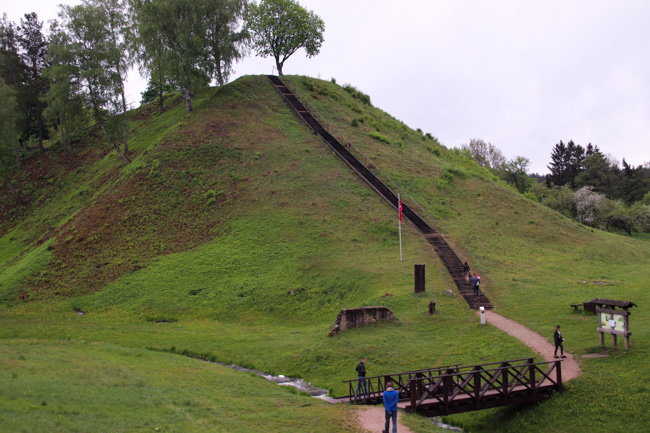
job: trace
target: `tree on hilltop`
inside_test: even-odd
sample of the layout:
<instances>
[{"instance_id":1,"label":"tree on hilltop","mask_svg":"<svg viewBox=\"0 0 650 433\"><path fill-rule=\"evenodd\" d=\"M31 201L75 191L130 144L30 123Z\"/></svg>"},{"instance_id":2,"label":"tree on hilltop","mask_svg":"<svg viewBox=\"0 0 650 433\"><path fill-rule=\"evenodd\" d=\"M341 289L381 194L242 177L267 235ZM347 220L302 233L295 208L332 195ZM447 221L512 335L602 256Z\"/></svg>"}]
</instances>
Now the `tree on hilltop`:
<instances>
[{"instance_id":1,"label":"tree on hilltop","mask_svg":"<svg viewBox=\"0 0 650 433\"><path fill-rule=\"evenodd\" d=\"M51 25L47 58L48 66L44 69L43 74L50 84L44 98L47 104L43 115L52 121L59 129L64 152L64 160L68 160L68 150L70 146L71 136L76 132L81 130L85 120L84 111L85 102L81 90L80 72L75 60L75 55L71 48L71 43L67 34L59 26L56 21Z\"/></svg>"},{"instance_id":2,"label":"tree on hilltop","mask_svg":"<svg viewBox=\"0 0 650 433\"><path fill-rule=\"evenodd\" d=\"M79 75L83 83L87 98L91 105L94 117L112 146L128 164L128 123L127 106L124 86L127 72L132 63L130 40L130 23L126 14L125 4L119 0L83 0L82 4L73 7L62 5L61 15L70 40L70 48L74 54L74 62L79 69ZM116 133L122 135L124 144L123 150L118 146ZM123 120L121 128L115 123Z\"/></svg>"},{"instance_id":3,"label":"tree on hilltop","mask_svg":"<svg viewBox=\"0 0 650 433\"><path fill-rule=\"evenodd\" d=\"M505 164L501 174L501 178L514 187L522 194L527 192L534 182L534 179L527 175L527 171L530 164L530 160L522 156L519 156L514 159L510 160Z\"/></svg>"},{"instance_id":4,"label":"tree on hilltop","mask_svg":"<svg viewBox=\"0 0 650 433\"><path fill-rule=\"evenodd\" d=\"M130 0L137 26L139 49L139 61L150 74L154 78L159 82L159 90L167 82L180 89L185 100L187 113L192 110L191 99L200 88L208 85L211 79L215 79L219 84L224 84L227 80L234 62L244 56L249 34L238 27L248 4L246 0Z\"/></svg>"},{"instance_id":5,"label":"tree on hilltop","mask_svg":"<svg viewBox=\"0 0 650 433\"><path fill-rule=\"evenodd\" d=\"M323 35L325 28L324 21L313 12L305 9L293 0L262 0L259 5L252 5L248 17L248 26L252 35L252 44L258 55L264 58L270 56L274 57L279 75L283 75L283 66L286 60L300 48L304 48L309 58L318 54L324 40Z\"/></svg>"},{"instance_id":6,"label":"tree on hilltop","mask_svg":"<svg viewBox=\"0 0 650 433\"><path fill-rule=\"evenodd\" d=\"M205 0L206 4L206 40L209 53L212 59L208 64L211 78L215 79L218 85L222 86L227 82L232 71L233 63L243 58L248 53L250 36L248 30L240 27L240 23L243 19L248 6L248 0Z\"/></svg>"},{"instance_id":7,"label":"tree on hilltop","mask_svg":"<svg viewBox=\"0 0 650 433\"><path fill-rule=\"evenodd\" d=\"M474 159L480 166L499 172L503 171L506 165L506 159L500 149L491 143L487 143L481 139L470 139L469 144L463 144L462 148L468 150L472 155Z\"/></svg>"}]
</instances>

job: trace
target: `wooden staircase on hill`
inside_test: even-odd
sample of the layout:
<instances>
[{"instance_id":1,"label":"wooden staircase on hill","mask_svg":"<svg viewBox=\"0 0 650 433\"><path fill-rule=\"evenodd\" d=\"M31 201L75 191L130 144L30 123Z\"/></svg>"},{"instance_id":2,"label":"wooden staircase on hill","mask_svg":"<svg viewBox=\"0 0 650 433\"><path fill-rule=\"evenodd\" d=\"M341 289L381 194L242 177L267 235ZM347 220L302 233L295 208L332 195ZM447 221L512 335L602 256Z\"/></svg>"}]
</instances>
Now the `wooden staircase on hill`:
<instances>
[{"instance_id":1,"label":"wooden staircase on hill","mask_svg":"<svg viewBox=\"0 0 650 433\"><path fill-rule=\"evenodd\" d=\"M332 135L328 132L303 104L277 76L268 75L268 78L288 103L316 134L320 136L341 159L353 170L374 190L390 204L394 209L398 210L398 196L362 163L343 145ZM460 293L472 309L477 309L482 306L490 310L493 306L482 291L478 298L474 298L473 288L470 283L465 281L465 275L463 271L463 263L439 232L435 230L408 205L402 201L402 214L409 221L422 233L435 250L451 275Z\"/></svg>"}]
</instances>

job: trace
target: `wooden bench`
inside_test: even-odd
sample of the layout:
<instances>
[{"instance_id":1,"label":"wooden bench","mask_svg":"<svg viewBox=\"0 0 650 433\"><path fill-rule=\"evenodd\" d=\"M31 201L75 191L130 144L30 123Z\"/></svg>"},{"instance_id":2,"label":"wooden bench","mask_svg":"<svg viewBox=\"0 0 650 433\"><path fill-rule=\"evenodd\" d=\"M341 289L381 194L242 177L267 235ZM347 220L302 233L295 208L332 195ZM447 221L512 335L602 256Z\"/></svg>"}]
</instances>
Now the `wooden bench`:
<instances>
[{"instance_id":1,"label":"wooden bench","mask_svg":"<svg viewBox=\"0 0 650 433\"><path fill-rule=\"evenodd\" d=\"M592 313L596 313L595 309L597 304L592 301L587 301L582 303L576 304L570 304L571 307L573 307L575 312L580 312L580 307L583 307L585 313L589 312Z\"/></svg>"}]
</instances>

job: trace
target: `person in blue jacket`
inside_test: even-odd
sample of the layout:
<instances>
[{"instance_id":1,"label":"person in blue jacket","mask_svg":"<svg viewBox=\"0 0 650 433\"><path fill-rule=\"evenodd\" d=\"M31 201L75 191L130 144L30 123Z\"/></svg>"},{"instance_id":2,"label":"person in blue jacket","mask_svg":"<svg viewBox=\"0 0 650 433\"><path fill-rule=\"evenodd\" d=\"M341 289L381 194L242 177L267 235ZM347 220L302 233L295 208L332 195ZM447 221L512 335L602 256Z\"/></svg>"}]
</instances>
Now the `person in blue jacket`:
<instances>
[{"instance_id":1,"label":"person in blue jacket","mask_svg":"<svg viewBox=\"0 0 650 433\"><path fill-rule=\"evenodd\" d=\"M383 394L383 401L385 408L385 430L382 431L382 433L389 433L390 420L392 419L393 426L392 433L397 433L397 428L396 424L397 420L397 411L398 393L393 387L392 382L386 382L386 389Z\"/></svg>"}]
</instances>

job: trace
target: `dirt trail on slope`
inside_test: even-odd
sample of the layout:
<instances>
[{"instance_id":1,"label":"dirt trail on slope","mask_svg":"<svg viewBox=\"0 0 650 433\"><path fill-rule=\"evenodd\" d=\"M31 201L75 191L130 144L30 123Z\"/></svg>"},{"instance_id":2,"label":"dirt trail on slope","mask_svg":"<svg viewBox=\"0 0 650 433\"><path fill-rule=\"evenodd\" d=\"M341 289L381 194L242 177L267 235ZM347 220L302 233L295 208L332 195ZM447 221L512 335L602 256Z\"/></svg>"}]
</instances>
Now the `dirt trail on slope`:
<instances>
[{"instance_id":1,"label":"dirt trail on slope","mask_svg":"<svg viewBox=\"0 0 650 433\"><path fill-rule=\"evenodd\" d=\"M486 319L487 323L499 329L522 342L541 355L545 361L554 361L554 345L550 343L541 335L514 321L506 318L490 310L486 310ZM361 427L370 432L381 432L384 428L385 419L383 406L376 406L359 408L357 414ZM573 379L581 375L582 371L572 355L565 352L566 357L562 363L562 376L563 382ZM400 421L401 412L398 416L398 433L412 433L409 429L402 425Z\"/></svg>"},{"instance_id":2,"label":"dirt trail on slope","mask_svg":"<svg viewBox=\"0 0 650 433\"><path fill-rule=\"evenodd\" d=\"M545 361L554 361L554 352L555 346L539 334L516 322L499 315L490 310L486 310L486 319L487 323L496 327L521 341L542 356ZM582 374L580 367L571 354L565 352L566 357L562 363L562 378L563 382L576 378ZM552 334L552 328L548 332Z\"/></svg>"}]
</instances>

